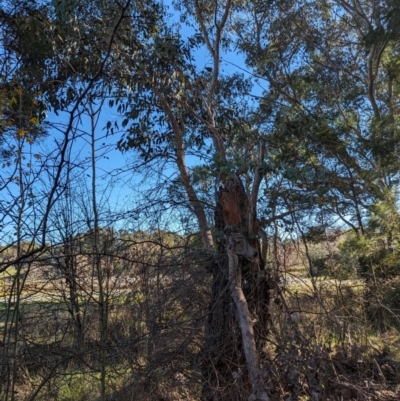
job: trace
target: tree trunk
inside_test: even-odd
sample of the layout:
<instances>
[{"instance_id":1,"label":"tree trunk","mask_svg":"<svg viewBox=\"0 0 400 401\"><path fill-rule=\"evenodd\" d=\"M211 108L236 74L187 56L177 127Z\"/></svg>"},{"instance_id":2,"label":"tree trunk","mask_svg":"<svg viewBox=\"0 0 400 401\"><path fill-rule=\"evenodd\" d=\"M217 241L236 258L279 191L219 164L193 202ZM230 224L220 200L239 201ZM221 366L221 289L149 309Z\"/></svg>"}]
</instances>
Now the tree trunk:
<instances>
[{"instance_id":1,"label":"tree trunk","mask_svg":"<svg viewBox=\"0 0 400 401\"><path fill-rule=\"evenodd\" d=\"M233 375L245 367L245 361L242 349L242 342L240 328L235 317L235 308L229 290L229 268L228 259L225 249L224 238L222 234L225 225L222 216L222 205L218 203L215 210L215 223L217 255L214 259L210 269L213 276L212 289L204 343L201 354L202 390L202 401L239 401L243 399L244 387L239 385L244 381L240 378L235 380Z\"/></svg>"},{"instance_id":2,"label":"tree trunk","mask_svg":"<svg viewBox=\"0 0 400 401\"><path fill-rule=\"evenodd\" d=\"M239 400L247 399L250 395L252 400L268 400L262 373L262 353L267 332L269 296L269 288L263 261L260 257L258 242L254 232L249 233L248 226L255 227L254 221L249 222L250 211L248 199L239 177L236 176L225 184L218 194L218 202L215 213L216 227L216 235L218 239L218 257L214 260L213 273L213 290L206 335L206 344L202 352L210 357L204 360L202 372L204 383L202 401Z\"/></svg>"},{"instance_id":3,"label":"tree trunk","mask_svg":"<svg viewBox=\"0 0 400 401\"><path fill-rule=\"evenodd\" d=\"M199 224L199 228L204 248L207 250L213 249L214 245L212 234L208 226L206 215L204 210L204 206L198 198L194 188L193 187L188 169L185 160L185 154L184 141L183 139L184 133L179 125L178 121L173 112L170 105L167 101L161 94L157 92L158 97L165 112L169 118L174 133L176 152L176 163L179 170L181 180L186 192L190 204Z\"/></svg>"}]
</instances>

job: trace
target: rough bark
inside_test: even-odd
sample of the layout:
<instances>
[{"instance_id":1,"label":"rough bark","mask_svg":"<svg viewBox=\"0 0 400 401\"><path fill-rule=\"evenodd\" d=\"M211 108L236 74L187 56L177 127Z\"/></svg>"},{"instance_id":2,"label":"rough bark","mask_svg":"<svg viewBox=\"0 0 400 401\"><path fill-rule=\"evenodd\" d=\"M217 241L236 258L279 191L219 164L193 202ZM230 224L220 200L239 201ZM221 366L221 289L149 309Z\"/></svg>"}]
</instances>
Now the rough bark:
<instances>
[{"instance_id":1,"label":"rough bark","mask_svg":"<svg viewBox=\"0 0 400 401\"><path fill-rule=\"evenodd\" d=\"M249 227L254 227L255 212L250 210L249 201L239 177L235 176L220 189L216 209L216 229L219 241L218 253L219 257L214 264L213 277L213 297L210 307L210 313L206 333L206 346L202 352L209 353L211 349L213 354L220 363L218 366L203 366L203 378L206 383L203 393L203 401L246 399L250 396L251 400L269 400L263 382L261 357L265 340L268 317L269 295L268 281L264 271L264 263L260 256L258 242L254 232L249 233ZM241 379L235 394L230 395L218 393L214 385L233 382L241 375ZM235 356L236 363L228 358L227 352ZM242 370L239 376L238 370Z\"/></svg>"},{"instance_id":2,"label":"rough bark","mask_svg":"<svg viewBox=\"0 0 400 401\"><path fill-rule=\"evenodd\" d=\"M217 203L215 211L215 224L217 253L209 269L212 274L212 289L204 343L201 354L202 390L202 401L239 401L243 399L244 388L235 381L233 376L245 363L242 347L241 334L235 315L235 308L229 290L229 268L224 239L222 232L225 225L222 215L221 203Z\"/></svg>"}]
</instances>

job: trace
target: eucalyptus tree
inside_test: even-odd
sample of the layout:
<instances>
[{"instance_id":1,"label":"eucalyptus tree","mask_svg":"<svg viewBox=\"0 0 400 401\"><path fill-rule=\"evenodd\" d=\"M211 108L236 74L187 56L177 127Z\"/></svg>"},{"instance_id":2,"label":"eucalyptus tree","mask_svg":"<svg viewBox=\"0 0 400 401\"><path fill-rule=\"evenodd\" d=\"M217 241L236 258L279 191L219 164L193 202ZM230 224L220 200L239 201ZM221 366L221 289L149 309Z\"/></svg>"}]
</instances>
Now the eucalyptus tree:
<instances>
[{"instance_id":1,"label":"eucalyptus tree","mask_svg":"<svg viewBox=\"0 0 400 401\"><path fill-rule=\"evenodd\" d=\"M217 252L207 267L213 273L212 294L203 356L203 399L240 399L242 390L256 399L268 399L264 383L260 357L264 342L268 312L268 283L257 241L258 232L257 205L261 183L265 149L262 137L252 126L250 119L249 98L242 94L250 91L249 83L239 74L225 75L221 73L221 58L229 43L227 24L233 9L233 2L227 1L213 3L188 1L179 5L182 18L194 25L194 34L186 39L173 27L161 20L157 34L148 45L122 53L124 69L116 94L119 111L126 117L122 122L127 131L117 145L123 150L135 149L144 159L167 158L174 161L177 174L184 189L188 204L197 221L205 252ZM205 206L196 187L202 172L212 178L215 187L221 186L214 191L215 222L208 220ZM244 363L249 376L244 389L229 385L233 370ZM197 68L194 54L203 44L211 63ZM204 166L190 169L187 163L187 155L195 153ZM250 149L238 151L236 146L247 141ZM240 157L246 157L239 168L236 163ZM110 131L117 126L110 121L108 127ZM224 381L225 391L218 383ZM230 350L226 351L226 343Z\"/></svg>"},{"instance_id":2,"label":"eucalyptus tree","mask_svg":"<svg viewBox=\"0 0 400 401\"><path fill-rule=\"evenodd\" d=\"M308 197L312 225L317 224L319 215L338 219L352 229L358 239L358 269L367 284L365 303L368 312L372 298L384 309L379 300L383 296L379 288L383 281L377 278L375 271L386 271L389 280L394 266L389 267L384 260L397 252L382 246L377 254L366 250L364 243L372 243L375 235L371 230L371 218L376 222L376 210L396 210L399 173L399 119L400 111L398 97L400 86L399 52L400 34L398 27L400 9L398 2L370 0L364 2L327 0L319 2L297 1L280 2L255 1L247 3L246 13L238 14L233 24L240 48L247 54L247 62L268 86L260 103L259 118L274 126L267 141L276 151L275 159L285 180L285 187L290 189L288 201L294 205ZM387 242L394 236L390 229L387 233ZM282 201L288 191L282 191L280 197ZM299 218L298 211L293 217Z\"/></svg>"},{"instance_id":3,"label":"eucalyptus tree","mask_svg":"<svg viewBox=\"0 0 400 401\"><path fill-rule=\"evenodd\" d=\"M397 3L389 1L367 1L363 3L340 1L306 2L301 1L281 2L255 1L248 3L248 12L238 16L234 25L241 48L246 52L248 63L253 66L259 77L267 81L269 86L260 105L260 112L266 120L274 120L274 131L270 138L281 148L279 155L283 167L289 166L287 173L289 180L299 189L303 188L315 195L323 207L335 214L357 231L363 232L363 213L375 200L384 198L397 185L398 173L398 103L396 99L400 71L398 67L399 34L396 22L399 11Z\"/></svg>"},{"instance_id":4,"label":"eucalyptus tree","mask_svg":"<svg viewBox=\"0 0 400 401\"><path fill-rule=\"evenodd\" d=\"M260 359L262 344L252 314L266 327L261 314L268 314L268 281L264 273L264 261L254 253L258 246L257 236L262 235L269 223L281 215L294 215L290 225L295 225L301 215L308 216L323 213L340 219L362 236L365 232L366 213L378 199L393 199L388 195L398 183L398 103L395 95L398 91L398 5L394 2L369 1L364 3L337 1L312 2L289 1L218 2L186 1L177 5L183 20L190 24L195 34L187 39L171 26L161 22L153 41L125 59L124 86L129 88L127 102L121 101L118 108L127 117L122 123L127 130L119 145L123 150L136 149L146 159L167 157L176 162L177 172L199 227L205 250L218 250L220 257L213 266L213 294L207 334L215 346L227 334L215 331L216 325L225 326L233 335L230 342L239 341L235 353L243 346L253 397L267 398ZM242 91L250 91L238 76L221 74L221 58L235 41L247 56L247 63L259 80L265 80L267 86L253 119L249 119L238 105L237 86ZM216 193L214 232L193 182L200 170L188 168L185 156L194 150L205 160L205 169L221 187ZM205 387L203 398L233 397L212 391L219 374L226 379L232 366L216 346L214 357L216 374ZM257 216L258 201L261 194L266 196L275 216ZM200 44L206 49L211 64L196 67L195 54ZM220 304L231 308L233 299L238 326L225 315L216 313ZM245 152L248 161L238 166L237 145L242 146L252 142L250 151ZM221 295L227 287L231 294L221 302ZM253 281L246 275L249 271L257 278ZM208 376L205 368L202 380Z\"/></svg>"}]
</instances>

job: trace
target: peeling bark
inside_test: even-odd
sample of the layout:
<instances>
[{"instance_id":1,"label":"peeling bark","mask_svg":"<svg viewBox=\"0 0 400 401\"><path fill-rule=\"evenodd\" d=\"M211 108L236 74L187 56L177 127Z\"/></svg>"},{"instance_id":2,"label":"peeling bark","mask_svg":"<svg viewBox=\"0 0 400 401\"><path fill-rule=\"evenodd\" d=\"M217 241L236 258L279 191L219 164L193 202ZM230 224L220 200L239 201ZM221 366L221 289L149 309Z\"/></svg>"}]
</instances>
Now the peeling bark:
<instances>
[{"instance_id":1,"label":"peeling bark","mask_svg":"<svg viewBox=\"0 0 400 401\"><path fill-rule=\"evenodd\" d=\"M242 350L242 341L240 329L235 314L235 308L229 290L229 266L223 237L219 234L216 238L217 255L210 267L213 276L212 281L212 289L205 335L205 339L200 356L202 381L201 401L241 401L246 388L240 387L233 381L232 373L238 370L238 367L246 365ZM221 234L225 226L222 214L222 207L218 201L215 211L215 229Z\"/></svg>"},{"instance_id":2,"label":"peeling bark","mask_svg":"<svg viewBox=\"0 0 400 401\"><path fill-rule=\"evenodd\" d=\"M255 208L250 212L249 201L239 176L235 175L219 191L215 216L217 230L225 235L219 237L219 251L228 259L223 266L225 277L223 293L213 294L214 298L210 306L210 318L207 329L206 337L220 353L219 357L223 360L227 361L222 344L237 347L234 352L237 356L244 352L244 360L239 361L246 371L249 387L239 389L234 399L243 400L246 393L251 400L269 400L262 375L260 356L264 345L265 334L268 317L269 291L268 283L262 271L264 267L263 262L259 255L258 242L254 235L249 240L249 226L254 227L253 218L256 219ZM224 325L223 329L216 324L216 310L220 311L218 304L222 299L225 304L233 304L225 311L234 309L234 321L226 315L218 321ZM224 376L225 382L233 381L232 373L234 366L223 366L228 369L217 372ZM240 343L233 338L229 338L230 331L239 328L240 332L235 336L240 339ZM219 397L214 394L211 398L204 396L202 400L226 400L223 396ZM214 270L213 288L222 277ZM243 286L245 280L247 288ZM225 337L225 342L220 340Z\"/></svg>"},{"instance_id":3,"label":"peeling bark","mask_svg":"<svg viewBox=\"0 0 400 401\"><path fill-rule=\"evenodd\" d=\"M248 305L247 301L242 289L242 277L238 256L232 252L232 249L228 248L229 270L230 292L236 308L241 330L243 345L249 377L252 389L252 399L255 401L257 400L268 401L269 398L265 390L265 386L262 375L260 363L257 350L253 325L253 320Z\"/></svg>"}]
</instances>

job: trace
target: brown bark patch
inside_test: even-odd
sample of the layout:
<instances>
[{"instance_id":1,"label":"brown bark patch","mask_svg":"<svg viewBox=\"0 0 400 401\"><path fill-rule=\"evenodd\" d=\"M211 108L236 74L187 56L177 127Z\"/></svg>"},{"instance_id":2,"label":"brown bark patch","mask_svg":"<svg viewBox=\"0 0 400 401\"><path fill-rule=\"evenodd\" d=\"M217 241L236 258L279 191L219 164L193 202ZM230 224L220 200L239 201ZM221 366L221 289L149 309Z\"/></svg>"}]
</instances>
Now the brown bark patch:
<instances>
[{"instance_id":1,"label":"brown bark patch","mask_svg":"<svg viewBox=\"0 0 400 401\"><path fill-rule=\"evenodd\" d=\"M247 218L248 208L248 200L242 183L239 177L235 176L230 180L228 181L224 188L221 189L219 196L219 201L222 207L223 218L226 225L233 227L241 227L247 230L248 226Z\"/></svg>"}]
</instances>

